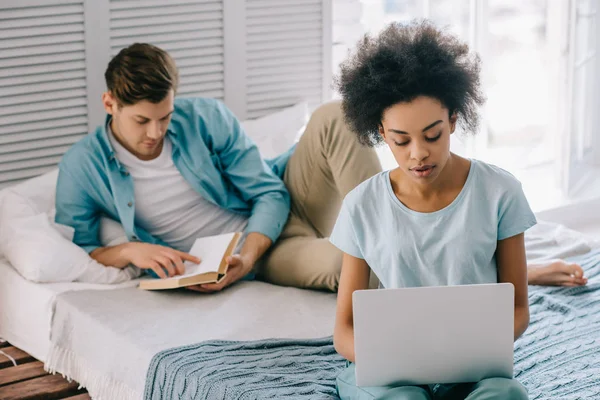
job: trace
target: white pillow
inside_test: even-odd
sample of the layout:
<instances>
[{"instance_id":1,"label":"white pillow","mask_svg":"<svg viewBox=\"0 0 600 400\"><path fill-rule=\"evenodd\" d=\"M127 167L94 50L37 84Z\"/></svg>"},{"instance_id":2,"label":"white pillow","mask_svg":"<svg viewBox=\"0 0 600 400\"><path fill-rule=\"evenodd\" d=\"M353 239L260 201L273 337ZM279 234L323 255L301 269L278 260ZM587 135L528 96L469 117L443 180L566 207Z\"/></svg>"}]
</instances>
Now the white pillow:
<instances>
[{"instance_id":1,"label":"white pillow","mask_svg":"<svg viewBox=\"0 0 600 400\"><path fill-rule=\"evenodd\" d=\"M285 152L297 141L303 130L308 120L308 102L301 102L295 105L257 119L243 121L241 124L247 135L255 141L263 157L268 159L273 158Z\"/></svg>"},{"instance_id":2,"label":"white pillow","mask_svg":"<svg viewBox=\"0 0 600 400\"><path fill-rule=\"evenodd\" d=\"M110 284L124 282L140 275L139 269L132 267L121 269L103 266L91 258L85 250L72 243L73 228L53 223L48 213L38 210L32 201L13 190L8 190L3 193L2 203L0 207L0 246L5 256L12 266L26 279L36 282L80 282Z\"/></svg>"}]
</instances>

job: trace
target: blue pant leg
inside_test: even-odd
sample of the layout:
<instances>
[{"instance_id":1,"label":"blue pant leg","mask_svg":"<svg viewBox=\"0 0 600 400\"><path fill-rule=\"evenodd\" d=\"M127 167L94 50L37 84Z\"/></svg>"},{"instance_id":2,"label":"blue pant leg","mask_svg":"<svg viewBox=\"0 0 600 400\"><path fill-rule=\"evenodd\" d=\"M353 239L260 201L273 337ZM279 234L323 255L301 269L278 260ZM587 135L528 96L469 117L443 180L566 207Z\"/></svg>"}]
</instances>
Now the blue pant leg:
<instances>
[{"instance_id":1,"label":"blue pant leg","mask_svg":"<svg viewBox=\"0 0 600 400\"><path fill-rule=\"evenodd\" d=\"M355 379L355 368L354 364L350 364L337 378L337 388L339 397L343 400L432 400L427 389L416 386L403 386L357 387Z\"/></svg>"},{"instance_id":2,"label":"blue pant leg","mask_svg":"<svg viewBox=\"0 0 600 400\"><path fill-rule=\"evenodd\" d=\"M501 378L487 378L473 385L473 389L465 400L528 400L528 393L524 386L515 379Z\"/></svg>"}]
</instances>

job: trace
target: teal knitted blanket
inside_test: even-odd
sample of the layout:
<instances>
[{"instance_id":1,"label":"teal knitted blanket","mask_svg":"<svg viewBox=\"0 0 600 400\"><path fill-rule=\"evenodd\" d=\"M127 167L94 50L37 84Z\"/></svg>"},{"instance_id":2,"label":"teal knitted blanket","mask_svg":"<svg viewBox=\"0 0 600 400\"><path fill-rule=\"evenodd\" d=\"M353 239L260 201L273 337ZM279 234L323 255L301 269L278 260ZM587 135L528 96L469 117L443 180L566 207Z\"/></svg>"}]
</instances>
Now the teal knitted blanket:
<instances>
[{"instance_id":1,"label":"teal knitted blanket","mask_svg":"<svg viewBox=\"0 0 600 400\"><path fill-rule=\"evenodd\" d=\"M248 342L211 341L162 351L153 358L147 374L145 399L277 399L282 398L314 400L323 399L338 399L335 387L335 378L346 365L345 361L336 354L330 337L311 340L284 340L276 339ZM530 399L600 399L600 251L595 251L573 259L583 266L591 282L585 287L573 288L552 288L530 287L531 322L526 333L515 345L515 377L528 388Z\"/></svg>"}]
</instances>

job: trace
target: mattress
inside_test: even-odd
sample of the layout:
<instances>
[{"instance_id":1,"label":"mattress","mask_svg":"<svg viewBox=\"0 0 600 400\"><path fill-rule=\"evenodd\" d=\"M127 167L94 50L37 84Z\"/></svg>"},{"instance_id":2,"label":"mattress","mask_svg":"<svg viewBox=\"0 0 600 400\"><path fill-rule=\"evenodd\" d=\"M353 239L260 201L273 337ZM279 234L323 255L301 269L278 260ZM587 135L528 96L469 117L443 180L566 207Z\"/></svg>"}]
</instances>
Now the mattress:
<instances>
[{"instance_id":1,"label":"mattress","mask_svg":"<svg viewBox=\"0 0 600 400\"><path fill-rule=\"evenodd\" d=\"M39 284L28 281L18 274L5 260L0 257L0 337L22 349L41 361L47 362L50 345L50 328L57 297L68 292L86 290L103 290L131 288L137 285L137 280L117 285L107 285L76 283L61 283ZM586 253L595 245L577 232L560 229L554 224L541 224L537 230L532 230L526 238L529 253L537 255L531 258L537 259L563 257ZM317 337L332 333L335 296L331 295L324 307L321 303L317 308L321 317L326 314L331 316L327 323L320 322L312 327L304 325L307 320L283 318L279 321L282 325L272 331L273 337L293 337L292 332L302 332L311 334L302 337ZM230 323L223 323L220 333L216 330L209 336L200 335L197 339L255 340L265 336L236 324L234 331ZM274 291L273 298L278 297L277 303L268 305L276 310L289 304L294 298L278 292L280 288ZM297 304L299 311L306 313L311 309L310 304ZM143 380L137 380L133 385L138 394L143 384ZM144 354L145 362L149 363L152 353ZM163 350L162 346L151 347L153 352ZM91 296L99 299L103 296ZM242 319L248 319L248 314Z\"/></svg>"},{"instance_id":2,"label":"mattress","mask_svg":"<svg viewBox=\"0 0 600 400\"><path fill-rule=\"evenodd\" d=\"M137 280L117 285L106 285L79 283L54 283L40 284L26 280L11 267L4 258L0 257L0 337L45 363L50 343L50 325L56 296L61 293L77 290L102 290L123 288L137 285Z\"/></svg>"}]
</instances>

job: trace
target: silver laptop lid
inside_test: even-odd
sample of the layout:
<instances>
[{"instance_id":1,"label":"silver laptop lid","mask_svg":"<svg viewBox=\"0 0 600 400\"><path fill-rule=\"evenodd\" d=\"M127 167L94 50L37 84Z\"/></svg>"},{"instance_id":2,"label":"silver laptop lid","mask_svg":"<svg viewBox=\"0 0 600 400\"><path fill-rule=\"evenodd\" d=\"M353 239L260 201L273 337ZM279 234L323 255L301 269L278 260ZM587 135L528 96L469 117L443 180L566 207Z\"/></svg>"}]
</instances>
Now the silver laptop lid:
<instances>
[{"instance_id":1,"label":"silver laptop lid","mask_svg":"<svg viewBox=\"0 0 600 400\"><path fill-rule=\"evenodd\" d=\"M514 313L514 287L511 283L395 289L365 290L353 292L353 308L357 386L380 386L394 384L416 385L442 383L476 382L488 377L513 377Z\"/></svg>"}]
</instances>

